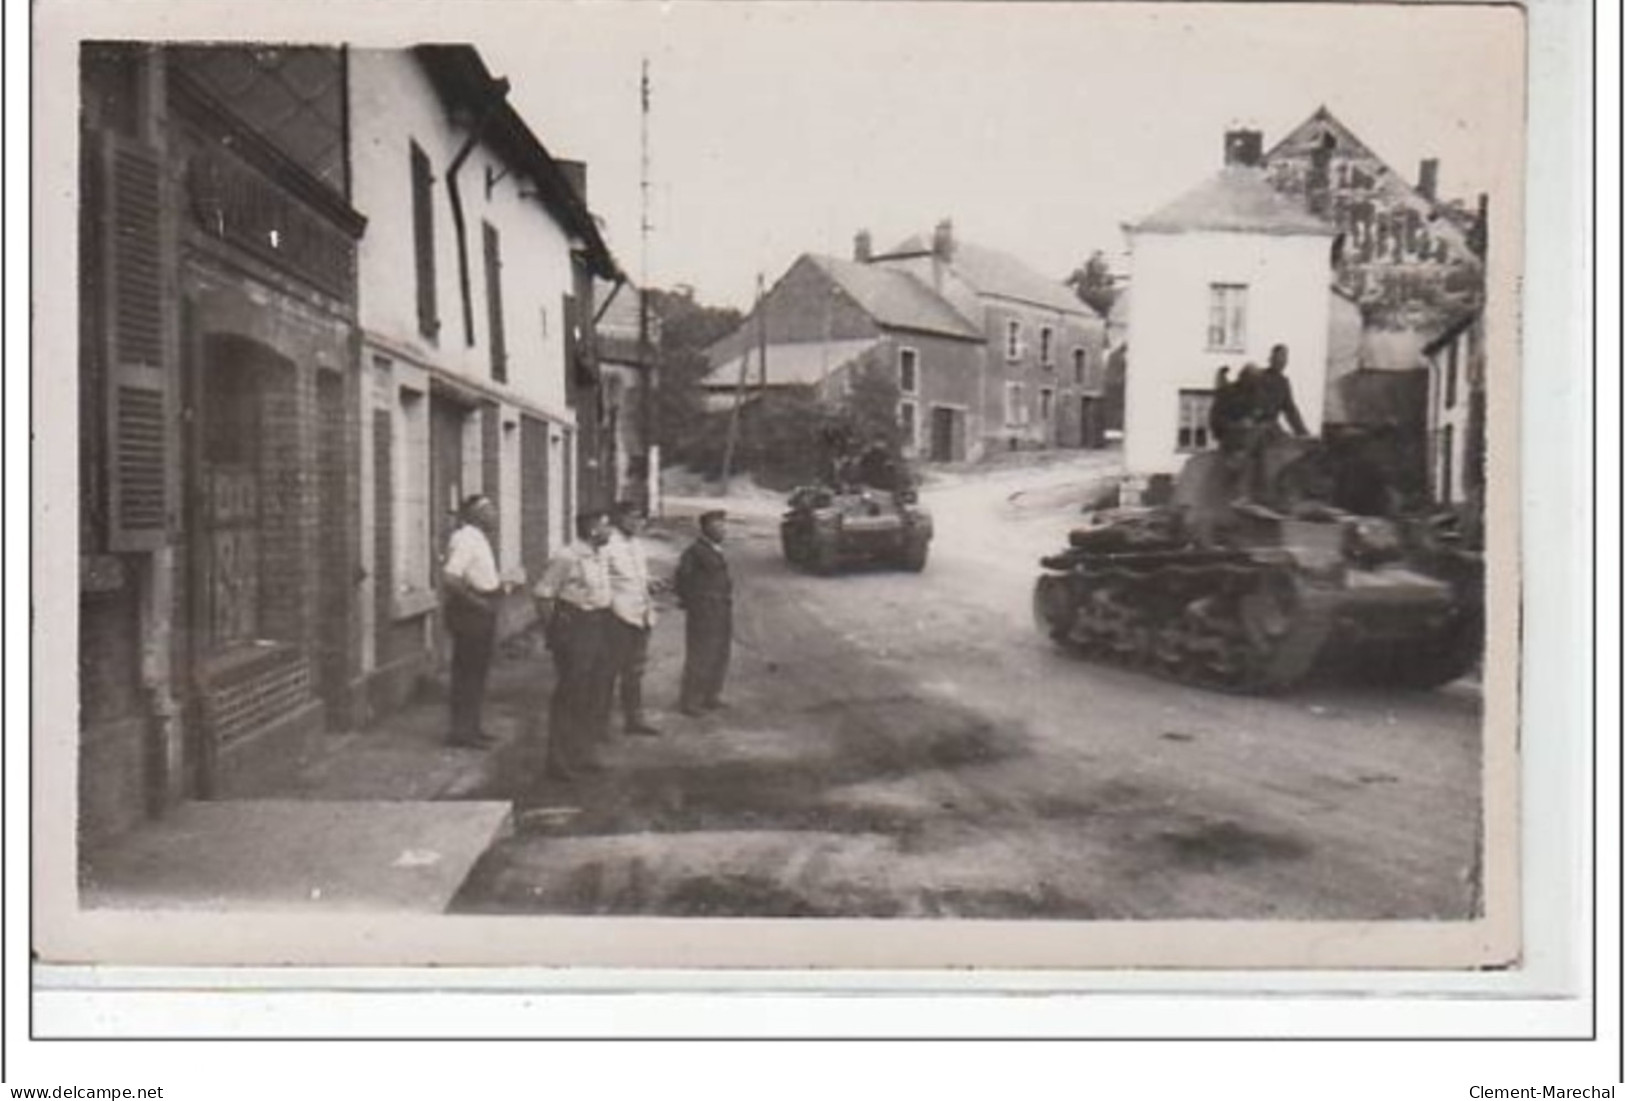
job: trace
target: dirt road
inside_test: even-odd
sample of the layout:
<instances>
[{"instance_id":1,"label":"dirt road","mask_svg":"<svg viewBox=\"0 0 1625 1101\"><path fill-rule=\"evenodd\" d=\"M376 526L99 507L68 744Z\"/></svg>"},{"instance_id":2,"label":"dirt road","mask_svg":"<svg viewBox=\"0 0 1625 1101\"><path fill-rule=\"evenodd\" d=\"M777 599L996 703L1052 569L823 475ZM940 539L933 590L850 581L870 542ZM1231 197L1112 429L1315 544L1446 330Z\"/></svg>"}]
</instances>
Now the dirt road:
<instances>
[{"instance_id":1,"label":"dirt road","mask_svg":"<svg viewBox=\"0 0 1625 1101\"><path fill-rule=\"evenodd\" d=\"M1480 752L1478 694L1470 685L1407 695L1327 686L1272 700L1218 695L1084 663L1057 651L1032 628L1027 607L1038 555L1058 547L1097 471L1084 464L941 484L926 494L939 525L930 564L921 575L874 570L827 578L793 572L778 555L775 508L737 507L730 546L738 588L738 637L727 712L698 721L662 713L663 738L614 740L610 772L587 787L528 796L518 833L488 854L462 893L459 909L490 912L1050 918L1464 918L1475 911ZM681 654L680 615L670 614L659 629L649 681L652 696L669 700Z\"/></svg>"}]
</instances>

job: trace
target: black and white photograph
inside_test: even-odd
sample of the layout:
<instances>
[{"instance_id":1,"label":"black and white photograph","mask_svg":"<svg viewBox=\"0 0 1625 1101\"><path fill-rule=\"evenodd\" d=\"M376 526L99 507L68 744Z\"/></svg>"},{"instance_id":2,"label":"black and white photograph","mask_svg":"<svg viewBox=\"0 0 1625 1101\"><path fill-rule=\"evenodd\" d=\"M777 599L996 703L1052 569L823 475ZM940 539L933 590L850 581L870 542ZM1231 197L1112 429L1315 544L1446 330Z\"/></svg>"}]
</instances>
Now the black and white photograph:
<instances>
[{"instance_id":1,"label":"black and white photograph","mask_svg":"<svg viewBox=\"0 0 1625 1101\"><path fill-rule=\"evenodd\" d=\"M36 717L37 941L49 962L434 964L804 967L1516 968L1519 964L1520 358L1526 23L1509 4L682 3L518 4L488 18L279 20L279 32L136 19L77 22L46 108L71 121L34 164L63 202L48 300L60 546L48 675L60 694Z\"/></svg>"}]
</instances>

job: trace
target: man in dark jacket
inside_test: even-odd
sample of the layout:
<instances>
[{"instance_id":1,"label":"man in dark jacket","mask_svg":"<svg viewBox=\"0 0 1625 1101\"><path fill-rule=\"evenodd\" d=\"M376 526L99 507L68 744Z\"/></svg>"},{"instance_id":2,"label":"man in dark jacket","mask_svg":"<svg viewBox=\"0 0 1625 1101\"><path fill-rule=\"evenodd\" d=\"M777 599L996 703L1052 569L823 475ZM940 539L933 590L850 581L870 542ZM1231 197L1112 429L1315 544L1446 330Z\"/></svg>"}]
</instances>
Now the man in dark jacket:
<instances>
[{"instance_id":1,"label":"man in dark jacket","mask_svg":"<svg viewBox=\"0 0 1625 1101\"><path fill-rule=\"evenodd\" d=\"M699 520L700 535L680 556L674 580L675 594L686 615L685 659L679 705L682 714L693 716L725 706L720 698L731 654L732 618L732 584L727 561L722 551L726 513L718 509L702 514Z\"/></svg>"},{"instance_id":2,"label":"man in dark jacket","mask_svg":"<svg viewBox=\"0 0 1625 1101\"><path fill-rule=\"evenodd\" d=\"M1285 374L1289 349L1283 344L1275 344L1271 350L1268 367L1257 377L1252 398L1256 420L1262 425L1268 427L1278 427L1278 418L1284 415L1291 432L1299 438L1310 434L1294 401L1291 385Z\"/></svg>"},{"instance_id":3,"label":"man in dark jacket","mask_svg":"<svg viewBox=\"0 0 1625 1101\"><path fill-rule=\"evenodd\" d=\"M1248 460L1244 499L1257 503L1270 504L1272 495L1267 455L1272 444L1284 437L1279 422L1283 415L1293 435L1300 438L1310 435L1294 401L1291 384L1285 374L1288 357L1287 346L1277 343L1271 349L1268 367L1258 374L1252 385L1251 400L1253 429L1246 448Z\"/></svg>"}]
</instances>

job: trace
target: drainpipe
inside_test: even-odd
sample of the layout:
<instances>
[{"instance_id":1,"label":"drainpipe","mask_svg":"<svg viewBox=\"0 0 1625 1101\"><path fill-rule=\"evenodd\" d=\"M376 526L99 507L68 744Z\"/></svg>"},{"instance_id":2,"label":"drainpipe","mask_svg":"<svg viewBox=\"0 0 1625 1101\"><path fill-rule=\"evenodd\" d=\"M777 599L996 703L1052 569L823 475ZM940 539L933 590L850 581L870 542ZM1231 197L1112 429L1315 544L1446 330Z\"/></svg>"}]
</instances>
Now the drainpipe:
<instances>
[{"instance_id":1,"label":"drainpipe","mask_svg":"<svg viewBox=\"0 0 1625 1101\"><path fill-rule=\"evenodd\" d=\"M503 104L510 89L510 82L505 78L499 78L490 85L490 97L481 109L464 143L446 171L446 184L456 230L460 287L465 329L465 341L471 347L474 342L473 321L466 224L457 178L457 174L479 141L490 121Z\"/></svg>"}]
</instances>

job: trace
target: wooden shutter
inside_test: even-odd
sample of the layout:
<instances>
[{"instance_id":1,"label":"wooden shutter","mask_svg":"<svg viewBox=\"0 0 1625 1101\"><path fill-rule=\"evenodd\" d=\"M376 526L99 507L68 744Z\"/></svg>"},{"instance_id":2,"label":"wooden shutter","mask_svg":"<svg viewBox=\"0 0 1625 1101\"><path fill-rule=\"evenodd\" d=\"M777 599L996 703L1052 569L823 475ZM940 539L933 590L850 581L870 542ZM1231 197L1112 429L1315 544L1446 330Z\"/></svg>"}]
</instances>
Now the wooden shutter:
<instances>
[{"instance_id":1,"label":"wooden shutter","mask_svg":"<svg viewBox=\"0 0 1625 1101\"><path fill-rule=\"evenodd\" d=\"M483 223L483 237L492 378L499 382L507 380L507 354L505 342L501 273L500 237L497 230L488 223Z\"/></svg>"},{"instance_id":2,"label":"wooden shutter","mask_svg":"<svg viewBox=\"0 0 1625 1101\"><path fill-rule=\"evenodd\" d=\"M433 174L427 155L413 142L410 151L418 316L420 333L431 339L436 338L440 327L438 316L435 260L434 222L432 198Z\"/></svg>"},{"instance_id":3,"label":"wooden shutter","mask_svg":"<svg viewBox=\"0 0 1625 1101\"><path fill-rule=\"evenodd\" d=\"M119 552L149 551L167 543L171 501L169 461L169 379L162 265L162 168L154 150L124 137L108 133L103 148L104 216L103 263L107 346L107 477L110 551Z\"/></svg>"}]
</instances>

